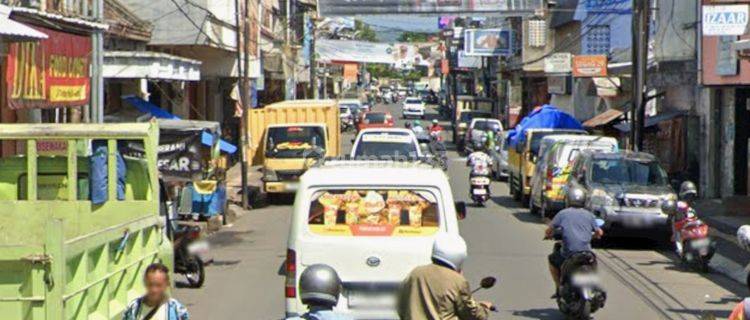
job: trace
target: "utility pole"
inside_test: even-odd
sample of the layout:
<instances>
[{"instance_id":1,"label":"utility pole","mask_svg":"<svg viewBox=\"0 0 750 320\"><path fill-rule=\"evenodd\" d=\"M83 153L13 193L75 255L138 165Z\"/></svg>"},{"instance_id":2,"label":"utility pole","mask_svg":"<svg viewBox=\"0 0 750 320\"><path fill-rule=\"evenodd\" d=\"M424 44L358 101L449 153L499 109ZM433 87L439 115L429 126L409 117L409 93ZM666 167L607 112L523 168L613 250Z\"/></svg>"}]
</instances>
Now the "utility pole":
<instances>
[{"instance_id":1,"label":"utility pole","mask_svg":"<svg viewBox=\"0 0 750 320\"><path fill-rule=\"evenodd\" d=\"M636 151L641 151L643 147L643 133L645 118L645 97L647 69L648 36L649 32L649 0L633 0L632 51L632 97L631 120L630 149Z\"/></svg>"},{"instance_id":2,"label":"utility pole","mask_svg":"<svg viewBox=\"0 0 750 320\"><path fill-rule=\"evenodd\" d=\"M248 210L249 198L247 187L248 183L247 179L248 169L247 149L248 145L247 140L247 120L248 105L246 89L246 65L243 59L243 52L246 46L243 44L242 37L243 26L242 11L240 7L240 0L234 0L236 12L235 16L236 30L236 50L238 87L238 91L242 112L240 119L240 135L241 169L242 209ZM226 223L226 218L223 222Z\"/></svg>"},{"instance_id":3,"label":"utility pole","mask_svg":"<svg viewBox=\"0 0 750 320\"><path fill-rule=\"evenodd\" d=\"M310 33L311 33L309 58L310 58L309 64L310 68L310 88L313 95L313 99L319 99L318 77L317 70L317 65L315 49L316 40L317 22L318 17L316 15L313 10L310 14Z\"/></svg>"}]
</instances>

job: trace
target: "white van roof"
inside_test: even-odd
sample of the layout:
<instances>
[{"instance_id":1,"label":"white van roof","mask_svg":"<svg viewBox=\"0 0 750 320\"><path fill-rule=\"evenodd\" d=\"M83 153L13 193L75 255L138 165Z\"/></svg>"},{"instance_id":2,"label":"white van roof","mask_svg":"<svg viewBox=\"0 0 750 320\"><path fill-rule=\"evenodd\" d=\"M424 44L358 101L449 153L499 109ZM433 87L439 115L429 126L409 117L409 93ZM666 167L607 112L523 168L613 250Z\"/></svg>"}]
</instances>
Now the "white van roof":
<instances>
[{"instance_id":1,"label":"white van roof","mask_svg":"<svg viewBox=\"0 0 750 320\"><path fill-rule=\"evenodd\" d=\"M426 186L447 187L447 176L441 169L425 163L401 161L397 162L391 161L345 160L327 160L321 165L315 166L307 170L302 176L300 181L302 186L317 185L361 185L384 186ZM446 184L444 186L438 184Z\"/></svg>"}]
</instances>

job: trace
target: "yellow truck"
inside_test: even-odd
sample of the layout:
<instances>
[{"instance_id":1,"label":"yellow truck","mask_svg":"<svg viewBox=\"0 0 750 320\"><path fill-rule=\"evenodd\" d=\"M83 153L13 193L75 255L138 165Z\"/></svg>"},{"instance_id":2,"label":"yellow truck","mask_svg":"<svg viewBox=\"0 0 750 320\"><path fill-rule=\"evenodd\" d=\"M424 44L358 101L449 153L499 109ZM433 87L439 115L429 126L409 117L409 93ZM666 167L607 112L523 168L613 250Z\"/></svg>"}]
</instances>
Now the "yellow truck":
<instances>
[{"instance_id":1,"label":"yellow truck","mask_svg":"<svg viewBox=\"0 0 750 320\"><path fill-rule=\"evenodd\" d=\"M247 121L250 129L250 141L248 155L252 157L252 165L262 165L263 177L263 190L270 195L284 193L293 193L297 189L299 178L317 159L324 157L333 157L341 155L341 138L339 110L337 100L292 100L269 105L260 109L254 109L249 112Z\"/></svg>"},{"instance_id":2,"label":"yellow truck","mask_svg":"<svg viewBox=\"0 0 750 320\"><path fill-rule=\"evenodd\" d=\"M534 128L523 131L526 137L518 144L509 146L508 151L508 169L509 173L508 182L511 196L516 200L521 202L523 206L529 205L529 197L531 193L531 178L535 171L539 148L542 140L545 136L557 134L587 134L585 130L550 128Z\"/></svg>"}]
</instances>

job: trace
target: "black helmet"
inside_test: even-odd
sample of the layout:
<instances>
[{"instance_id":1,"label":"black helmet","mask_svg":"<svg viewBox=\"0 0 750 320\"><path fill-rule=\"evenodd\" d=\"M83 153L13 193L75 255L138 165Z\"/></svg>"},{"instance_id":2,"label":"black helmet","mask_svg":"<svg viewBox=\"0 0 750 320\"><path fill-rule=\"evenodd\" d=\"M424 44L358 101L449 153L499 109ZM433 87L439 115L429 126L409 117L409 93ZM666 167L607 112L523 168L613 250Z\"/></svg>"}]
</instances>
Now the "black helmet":
<instances>
[{"instance_id":1,"label":"black helmet","mask_svg":"<svg viewBox=\"0 0 750 320\"><path fill-rule=\"evenodd\" d=\"M306 305L327 306L335 306L338 302L339 297L341 290L341 281L335 270L330 266L323 264L314 264L305 269L301 275L299 283L301 301Z\"/></svg>"},{"instance_id":2,"label":"black helmet","mask_svg":"<svg viewBox=\"0 0 750 320\"><path fill-rule=\"evenodd\" d=\"M680 199L687 199L689 200L696 197L697 195L697 188L696 186L693 182L689 181L685 181L681 184L679 194Z\"/></svg>"},{"instance_id":3,"label":"black helmet","mask_svg":"<svg viewBox=\"0 0 750 320\"><path fill-rule=\"evenodd\" d=\"M586 195L585 191L581 188L577 187L573 187L567 191L567 206L572 207L581 208L585 206L586 200Z\"/></svg>"}]
</instances>

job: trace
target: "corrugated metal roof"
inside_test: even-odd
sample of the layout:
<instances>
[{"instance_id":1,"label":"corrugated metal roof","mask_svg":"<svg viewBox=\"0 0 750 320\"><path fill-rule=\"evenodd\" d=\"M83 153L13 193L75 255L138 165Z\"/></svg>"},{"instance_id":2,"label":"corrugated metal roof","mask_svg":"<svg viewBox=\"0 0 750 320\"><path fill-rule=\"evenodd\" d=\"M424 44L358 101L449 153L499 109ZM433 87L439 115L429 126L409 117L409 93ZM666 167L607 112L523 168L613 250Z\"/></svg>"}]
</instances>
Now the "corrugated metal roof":
<instances>
[{"instance_id":1,"label":"corrugated metal roof","mask_svg":"<svg viewBox=\"0 0 750 320\"><path fill-rule=\"evenodd\" d=\"M11 20L9 17L11 10L9 6L0 5L0 35L13 38L18 41L23 41L47 39L47 35L43 33L25 25L22 23Z\"/></svg>"},{"instance_id":2,"label":"corrugated metal roof","mask_svg":"<svg viewBox=\"0 0 750 320\"><path fill-rule=\"evenodd\" d=\"M36 9L23 7L12 7L12 12L17 13L26 14L32 16L36 16L47 19L61 21L69 24L96 30L102 30L106 31L110 27L106 24L91 21L78 18L64 16L60 14L48 12L41 11Z\"/></svg>"}]
</instances>

